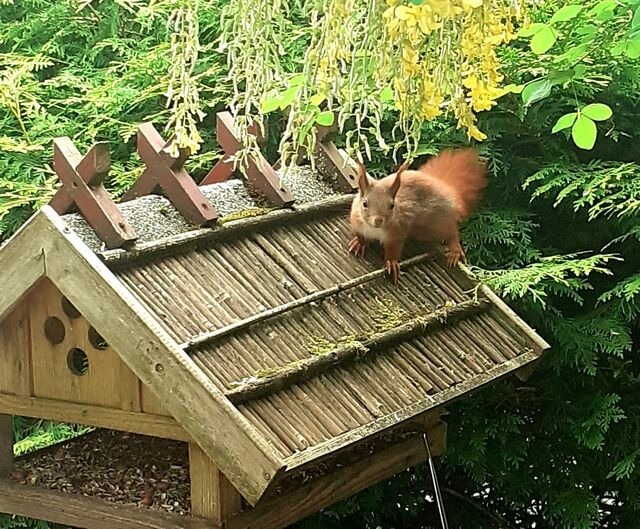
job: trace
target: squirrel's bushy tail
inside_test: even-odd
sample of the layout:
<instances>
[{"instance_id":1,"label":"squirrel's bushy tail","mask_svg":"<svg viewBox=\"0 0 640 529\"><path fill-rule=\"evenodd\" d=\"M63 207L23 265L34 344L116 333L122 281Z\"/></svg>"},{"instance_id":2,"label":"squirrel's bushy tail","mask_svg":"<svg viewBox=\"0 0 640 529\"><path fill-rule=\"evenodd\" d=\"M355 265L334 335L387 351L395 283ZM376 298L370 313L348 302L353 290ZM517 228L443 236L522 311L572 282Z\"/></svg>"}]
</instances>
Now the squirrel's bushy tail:
<instances>
[{"instance_id":1,"label":"squirrel's bushy tail","mask_svg":"<svg viewBox=\"0 0 640 529\"><path fill-rule=\"evenodd\" d=\"M418 169L427 174L446 184L448 188L457 193L458 197L461 217L465 219L469 216L480 200L487 183L486 177L487 169L486 164L480 160L474 148L463 148L459 149L448 149L443 151L429 160Z\"/></svg>"}]
</instances>

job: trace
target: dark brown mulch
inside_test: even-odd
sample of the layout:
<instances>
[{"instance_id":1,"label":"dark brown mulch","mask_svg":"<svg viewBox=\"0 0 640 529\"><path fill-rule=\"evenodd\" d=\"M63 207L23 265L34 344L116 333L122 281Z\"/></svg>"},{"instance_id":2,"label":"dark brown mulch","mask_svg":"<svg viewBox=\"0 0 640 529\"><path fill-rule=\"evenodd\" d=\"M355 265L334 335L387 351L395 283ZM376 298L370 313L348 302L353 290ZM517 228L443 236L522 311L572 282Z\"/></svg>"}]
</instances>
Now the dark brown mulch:
<instances>
[{"instance_id":1,"label":"dark brown mulch","mask_svg":"<svg viewBox=\"0 0 640 529\"><path fill-rule=\"evenodd\" d=\"M42 451L37 451L16 460L16 468L11 478L21 483L99 498L126 505L136 505L185 515L190 511L188 449L187 443L107 430L100 430Z\"/></svg>"}]
</instances>

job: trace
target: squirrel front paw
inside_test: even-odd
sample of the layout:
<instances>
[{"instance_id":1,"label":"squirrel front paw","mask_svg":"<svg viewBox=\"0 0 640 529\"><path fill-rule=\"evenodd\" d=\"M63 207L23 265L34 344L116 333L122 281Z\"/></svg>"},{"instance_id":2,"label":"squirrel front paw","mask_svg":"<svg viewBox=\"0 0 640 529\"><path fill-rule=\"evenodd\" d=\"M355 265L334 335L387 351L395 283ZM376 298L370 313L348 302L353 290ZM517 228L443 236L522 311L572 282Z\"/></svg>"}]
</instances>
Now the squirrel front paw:
<instances>
[{"instance_id":1,"label":"squirrel front paw","mask_svg":"<svg viewBox=\"0 0 640 529\"><path fill-rule=\"evenodd\" d=\"M391 277L394 284L398 282L400 271L400 266L398 260L385 260L385 267L387 272Z\"/></svg>"},{"instance_id":2,"label":"squirrel front paw","mask_svg":"<svg viewBox=\"0 0 640 529\"><path fill-rule=\"evenodd\" d=\"M461 247L456 248L445 248L444 252L446 259L447 265L450 267L456 267L459 262L466 262L466 257Z\"/></svg>"},{"instance_id":3,"label":"squirrel front paw","mask_svg":"<svg viewBox=\"0 0 640 529\"><path fill-rule=\"evenodd\" d=\"M355 255L360 257L364 257L367 247L365 240L355 235L350 241L348 247L348 251L355 254Z\"/></svg>"}]
</instances>

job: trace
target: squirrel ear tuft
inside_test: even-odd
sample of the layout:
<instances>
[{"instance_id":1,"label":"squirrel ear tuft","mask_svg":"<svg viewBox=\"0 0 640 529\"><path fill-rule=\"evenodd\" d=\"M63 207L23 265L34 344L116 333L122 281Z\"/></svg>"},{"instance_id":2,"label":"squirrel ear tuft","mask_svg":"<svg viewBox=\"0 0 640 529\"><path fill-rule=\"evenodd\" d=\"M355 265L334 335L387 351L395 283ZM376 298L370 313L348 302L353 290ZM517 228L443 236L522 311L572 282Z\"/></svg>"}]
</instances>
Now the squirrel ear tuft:
<instances>
[{"instance_id":1,"label":"squirrel ear tuft","mask_svg":"<svg viewBox=\"0 0 640 529\"><path fill-rule=\"evenodd\" d=\"M401 176L404 171L408 169L409 163L406 162L400 166L396 172L396 175L392 185L391 186L391 192L394 199L400 187L401 183Z\"/></svg>"},{"instance_id":2,"label":"squirrel ear tuft","mask_svg":"<svg viewBox=\"0 0 640 529\"><path fill-rule=\"evenodd\" d=\"M366 172L365 166L358 160L356 160L357 166L358 185L361 195L364 195L370 185Z\"/></svg>"}]
</instances>

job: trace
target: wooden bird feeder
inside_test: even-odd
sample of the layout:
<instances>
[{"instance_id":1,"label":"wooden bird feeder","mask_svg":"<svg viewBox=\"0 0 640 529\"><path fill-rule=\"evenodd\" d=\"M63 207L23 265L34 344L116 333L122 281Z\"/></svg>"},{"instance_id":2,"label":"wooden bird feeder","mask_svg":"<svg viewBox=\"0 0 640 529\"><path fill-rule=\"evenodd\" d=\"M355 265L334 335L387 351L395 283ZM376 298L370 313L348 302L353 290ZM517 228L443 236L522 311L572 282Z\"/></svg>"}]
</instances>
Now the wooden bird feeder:
<instances>
[{"instance_id":1,"label":"wooden bird feeder","mask_svg":"<svg viewBox=\"0 0 640 529\"><path fill-rule=\"evenodd\" d=\"M422 434L427 430L434 455L445 451L447 429L441 414L449 402L510 374L528 370L549 345L490 290L459 269L446 269L421 248L408 246L399 284L393 285L380 266L380 253L365 261L347 253L349 195L340 195L180 234L127 249L93 251L50 205L40 209L0 250L0 506L0 511L84 528L183 528L280 529L428 458ZM15 414L97 427L93 433L14 460L11 448L11 418ZM46 468L45 460L55 467L48 478L32 470Z\"/></svg>"}]
</instances>

